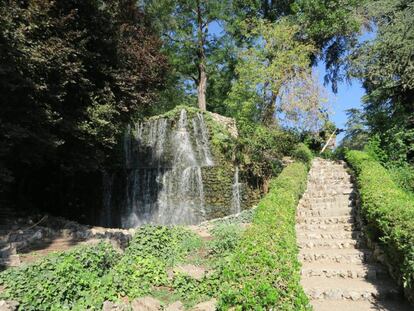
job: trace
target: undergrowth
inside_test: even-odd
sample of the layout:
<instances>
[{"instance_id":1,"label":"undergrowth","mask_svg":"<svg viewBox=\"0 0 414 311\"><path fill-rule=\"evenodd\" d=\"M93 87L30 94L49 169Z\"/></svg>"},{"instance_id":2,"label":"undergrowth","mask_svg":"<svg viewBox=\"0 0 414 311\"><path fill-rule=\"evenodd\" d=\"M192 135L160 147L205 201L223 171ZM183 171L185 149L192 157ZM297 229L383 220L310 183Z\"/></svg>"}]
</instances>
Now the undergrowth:
<instances>
[{"instance_id":1,"label":"undergrowth","mask_svg":"<svg viewBox=\"0 0 414 311\"><path fill-rule=\"evenodd\" d=\"M413 290L414 286L414 197L401 188L394 182L390 172L379 163L366 153L358 151L351 151L346 154L346 159L356 173L358 187L361 199L361 209L362 215L367 224L367 229L371 239L380 243L396 273L396 275L405 288Z\"/></svg>"},{"instance_id":2,"label":"undergrowth","mask_svg":"<svg viewBox=\"0 0 414 311\"><path fill-rule=\"evenodd\" d=\"M226 310L233 307L237 310L306 310L310 309L308 300L300 284L300 264L297 259L298 251L295 233L295 211L300 196L305 189L308 163L298 163L292 164L285 168L279 176L271 182L270 192L259 203L252 224L243 235L228 263L223 269L219 297L219 310ZM308 161L312 158L302 157Z\"/></svg>"}]
</instances>

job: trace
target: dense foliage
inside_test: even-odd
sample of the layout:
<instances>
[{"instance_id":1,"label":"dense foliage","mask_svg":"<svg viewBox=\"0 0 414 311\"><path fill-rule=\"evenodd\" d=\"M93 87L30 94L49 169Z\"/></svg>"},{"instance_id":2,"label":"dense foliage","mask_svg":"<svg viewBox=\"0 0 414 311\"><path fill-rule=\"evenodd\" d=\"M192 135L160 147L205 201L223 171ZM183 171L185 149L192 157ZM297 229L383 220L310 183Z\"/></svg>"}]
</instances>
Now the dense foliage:
<instances>
[{"instance_id":1,"label":"dense foliage","mask_svg":"<svg viewBox=\"0 0 414 311\"><path fill-rule=\"evenodd\" d=\"M117 301L119 297L127 297L132 299L153 293L156 286L169 286L179 292L185 292L182 287L186 285L185 276L178 274L172 279L168 279L167 270L184 260L189 253L203 246L199 237L193 233L181 227L146 226L139 229L134 236L124 254L118 254L109 243L101 243L95 246L81 246L65 253L53 254L33 264L5 271L0 274L0 284L6 287L0 298L13 299L19 302L21 310L87 310L100 310L105 300ZM212 289L211 280L205 280L197 285L193 290L199 294L192 298L197 300L201 294L210 293Z\"/></svg>"},{"instance_id":2,"label":"dense foliage","mask_svg":"<svg viewBox=\"0 0 414 311\"><path fill-rule=\"evenodd\" d=\"M224 267L222 274L223 279L220 289L219 308L224 310L230 307L236 307L236 310L265 310L275 308L279 310L310 310L308 300L299 283L300 279L300 265L297 259L298 251L295 234L295 210L300 196L305 189L307 177L307 168L305 163L297 162L286 167L279 176L272 181L269 193L262 199L258 206L253 219L253 223L243 235L239 245L230 259L228 265Z\"/></svg>"},{"instance_id":3,"label":"dense foliage","mask_svg":"<svg viewBox=\"0 0 414 311\"><path fill-rule=\"evenodd\" d=\"M110 244L105 243L101 243L93 247L87 246L79 247L69 252L52 255L34 264L22 267L18 269L10 269L0 274L0 284L6 286L5 291L1 293L1 298L17 300L20 304L19 308L22 310L71 310L74 308L80 310L96 304L102 304L105 296L90 295L91 291L96 293L100 291L100 287L104 284L103 279L109 272L112 267L118 262L120 255L116 253Z\"/></svg>"},{"instance_id":4,"label":"dense foliage","mask_svg":"<svg viewBox=\"0 0 414 311\"><path fill-rule=\"evenodd\" d=\"M390 162L411 162L414 158L414 122L412 117L414 112L414 83L413 79L414 71L414 5L412 1L402 0L381 0L377 1L369 1L366 8L375 26L376 35L374 39L366 41L351 54L351 75L361 79L367 94L364 98L364 122L372 136L377 135L380 140L380 146L385 152Z\"/></svg>"},{"instance_id":5,"label":"dense foliage","mask_svg":"<svg viewBox=\"0 0 414 311\"><path fill-rule=\"evenodd\" d=\"M0 95L2 103L0 107L0 190L13 183L21 185L23 180L27 184L30 174L42 169L44 174L48 170L60 173L60 177L79 171L90 171L102 168L112 155L119 135L126 123L135 115L142 112L151 102L163 82L167 67L165 57L158 52L161 42L153 33L145 15L135 7L134 1L102 1L98 0L42 1L0 1Z\"/></svg>"},{"instance_id":6,"label":"dense foliage","mask_svg":"<svg viewBox=\"0 0 414 311\"><path fill-rule=\"evenodd\" d=\"M395 275L406 289L414 289L414 251L413 247L414 243L414 196L409 194L398 187L391 177L388 171L375 160L365 153L360 151L349 151L346 156L348 162L354 170L356 174L358 187L361 199L361 209L362 215L367 224L367 228L371 238L375 241L379 242L384 250L391 265L395 270Z\"/></svg>"}]
</instances>

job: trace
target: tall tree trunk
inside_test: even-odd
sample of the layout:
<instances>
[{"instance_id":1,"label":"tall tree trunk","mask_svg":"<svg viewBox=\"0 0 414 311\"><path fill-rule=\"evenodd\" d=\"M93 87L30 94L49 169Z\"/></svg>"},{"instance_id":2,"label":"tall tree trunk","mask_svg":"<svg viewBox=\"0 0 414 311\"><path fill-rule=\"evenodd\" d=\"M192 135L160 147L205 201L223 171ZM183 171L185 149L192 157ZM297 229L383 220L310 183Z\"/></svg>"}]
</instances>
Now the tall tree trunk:
<instances>
[{"instance_id":1,"label":"tall tree trunk","mask_svg":"<svg viewBox=\"0 0 414 311\"><path fill-rule=\"evenodd\" d=\"M204 29L207 25L203 26L202 11L200 1L201 0L197 0L197 12L198 34L198 87L197 85L198 103L199 109L206 112L206 95L207 83L206 62L205 50L204 48L205 44Z\"/></svg>"}]
</instances>

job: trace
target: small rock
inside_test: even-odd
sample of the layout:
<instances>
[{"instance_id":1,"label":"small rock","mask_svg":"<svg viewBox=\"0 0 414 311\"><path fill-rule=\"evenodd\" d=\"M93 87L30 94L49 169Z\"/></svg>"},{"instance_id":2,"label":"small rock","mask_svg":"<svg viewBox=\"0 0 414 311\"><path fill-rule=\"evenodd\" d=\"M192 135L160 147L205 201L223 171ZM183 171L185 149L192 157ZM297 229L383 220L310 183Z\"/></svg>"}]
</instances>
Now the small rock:
<instances>
[{"instance_id":1,"label":"small rock","mask_svg":"<svg viewBox=\"0 0 414 311\"><path fill-rule=\"evenodd\" d=\"M195 306L190 310L194 311L215 311L216 309L216 303L217 303L216 299L211 299L211 300L206 302L200 303Z\"/></svg>"},{"instance_id":2,"label":"small rock","mask_svg":"<svg viewBox=\"0 0 414 311\"><path fill-rule=\"evenodd\" d=\"M136 299L132 301L131 306L133 311L157 311L161 309L161 303L157 300L151 297L145 297L137 299Z\"/></svg>"},{"instance_id":3,"label":"small rock","mask_svg":"<svg viewBox=\"0 0 414 311\"><path fill-rule=\"evenodd\" d=\"M109 301L105 301L103 305L102 311L125 311L127 310L127 306L122 304L117 304Z\"/></svg>"},{"instance_id":4,"label":"small rock","mask_svg":"<svg viewBox=\"0 0 414 311\"><path fill-rule=\"evenodd\" d=\"M182 301L178 301L173 303L166 307L165 311L183 311L185 310L184 305L180 302Z\"/></svg>"},{"instance_id":5,"label":"small rock","mask_svg":"<svg viewBox=\"0 0 414 311\"><path fill-rule=\"evenodd\" d=\"M19 303L15 301L10 301L0 300L0 311L14 311L18 309Z\"/></svg>"},{"instance_id":6,"label":"small rock","mask_svg":"<svg viewBox=\"0 0 414 311\"><path fill-rule=\"evenodd\" d=\"M179 272L187 275L197 280L201 280L206 274L206 269L202 267L189 264L185 264L187 265L181 265L174 268L174 272Z\"/></svg>"}]
</instances>

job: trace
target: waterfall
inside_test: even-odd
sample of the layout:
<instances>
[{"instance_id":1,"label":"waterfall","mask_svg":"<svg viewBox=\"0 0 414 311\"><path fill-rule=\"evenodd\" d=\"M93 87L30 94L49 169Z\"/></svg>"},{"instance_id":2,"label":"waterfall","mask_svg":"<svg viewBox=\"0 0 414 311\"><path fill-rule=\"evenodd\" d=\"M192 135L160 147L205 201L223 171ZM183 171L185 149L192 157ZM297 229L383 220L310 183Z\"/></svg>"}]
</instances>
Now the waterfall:
<instances>
[{"instance_id":1,"label":"waterfall","mask_svg":"<svg viewBox=\"0 0 414 311\"><path fill-rule=\"evenodd\" d=\"M209 144L209 134L201 112L189 118L185 109L180 111L179 119L175 122L166 118L158 118L136 123L133 127L129 126L126 130L123 143L125 175L121 184L121 199L116 200L110 194L105 200L109 202L105 206L106 220L110 215L110 210L111 200L121 205L121 227L134 227L146 224L195 224L205 220L205 207L202 174L202 167L215 165L213 159ZM114 191L112 183L110 188L104 191ZM105 219L104 224L109 225Z\"/></svg>"},{"instance_id":2,"label":"waterfall","mask_svg":"<svg viewBox=\"0 0 414 311\"><path fill-rule=\"evenodd\" d=\"M232 191L232 207L233 213L240 213L241 211L241 184L239 181L239 168L237 167L236 166L233 180Z\"/></svg>"}]
</instances>

